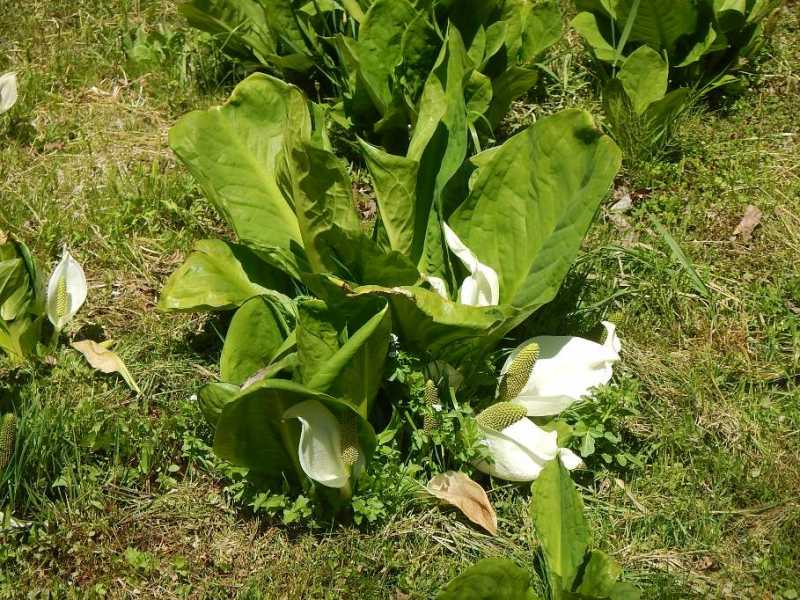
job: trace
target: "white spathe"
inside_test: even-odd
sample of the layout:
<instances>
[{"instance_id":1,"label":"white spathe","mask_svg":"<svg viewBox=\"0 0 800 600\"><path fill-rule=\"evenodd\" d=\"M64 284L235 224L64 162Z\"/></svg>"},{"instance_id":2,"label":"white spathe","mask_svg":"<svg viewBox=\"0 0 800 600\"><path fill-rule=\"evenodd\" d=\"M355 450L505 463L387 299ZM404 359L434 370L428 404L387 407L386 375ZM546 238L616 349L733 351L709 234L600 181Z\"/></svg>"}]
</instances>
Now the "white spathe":
<instances>
[{"instance_id":1,"label":"white spathe","mask_svg":"<svg viewBox=\"0 0 800 600\"><path fill-rule=\"evenodd\" d=\"M283 419L296 418L301 422L301 433L298 451L298 455L301 467L309 478L327 487L336 488L345 488L349 482L351 470L343 461L342 452L342 439L340 425L335 415L323 404L317 400L306 400L291 407L283 415ZM360 456L359 463L364 460ZM356 469L361 465L357 464Z\"/></svg>"},{"instance_id":2,"label":"white spathe","mask_svg":"<svg viewBox=\"0 0 800 600\"><path fill-rule=\"evenodd\" d=\"M447 247L458 257L470 274L463 282L459 294L459 302L462 304L481 307L498 305L500 294L498 273L489 266L480 262L475 254L468 248L464 244L457 235L445 222L443 228Z\"/></svg>"},{"instance_id":3,"label":"white spathe","mask_svg":"<svg viewBox=\"0 0 800 600\"><path fill-rule=\"evenodd\" d=\"M434 276L423 275L424 279L438 295L445 299L449 299L449 295L445 281L441 278Z\"/></svg>"},{"instance_id":4,"label":"white spathe","mask_svg":"<svg viewBox=\"0 0 800 600\"><path fill-rule=\"evenodd\" d=\"M499 432L479 424L479 428L484 437L484 442L494 462L480 462L475 465L480 471L501 479L517 482L534 481L548 462L558 457L566 468L571 470L576 468L582 463L581 459L570 450L558 447L556 431L547 432L527 418L523 418Z\"/></svg>"},{"instance_id":5,"label":"white spathe","mask_svg":"<svg viewBox=\"0 0 800 600\"><path fill-rule=\"evenodd\" d=\"M65 247L61 260L54 270L49 280L47 290L47 315L56 330L60 331L75 315L84 303L86 299L88 290L87 281L82 267L70 254ZM59 284L63 279L66 293L65 306L59 306Z\"/></svg>"},{"instance_id":6,"label":"white spathe","mask_svg":"<svg viewBox=\"0 0 800 600\"><path fill-rule=\"evenodd\" d=\"M15 72L8 72L0 76L0 114L7 112L17 101L17 77Z\"/></svg>"},{"instance_id":7,"label":"white spathe","mask_svg":"<svg viewBox=\"0 0 800 600\"><path fill-rule=\"evenodd\" d=\"M593 388L608 383L613 375L613 364L620 359L621 342L616 333L616 326L609 322L602 322L607 331L607 338L603 344L573 336L538 336L524 342L512 352L501 370L501 380L520 351L531 343L539 344L539 354L527 383L517 397L510 401L526 407L528 416L545 416L558 414L575 402L590 393Z\"/></svg>"}]
</instances>

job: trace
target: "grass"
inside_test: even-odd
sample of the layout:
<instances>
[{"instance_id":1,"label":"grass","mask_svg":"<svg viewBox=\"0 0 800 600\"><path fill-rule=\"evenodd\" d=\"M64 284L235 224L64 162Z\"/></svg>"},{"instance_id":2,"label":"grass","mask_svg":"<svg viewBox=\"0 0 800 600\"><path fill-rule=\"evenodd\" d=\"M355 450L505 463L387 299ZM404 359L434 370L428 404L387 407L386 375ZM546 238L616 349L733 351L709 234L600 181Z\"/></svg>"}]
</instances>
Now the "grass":
<instances>
[{"instance_id":1,"label":"grass","mask_svg":"<svg viewBox=\"0 0 800 600\"><path fill-rule=\"evenodd\" d=\"M0 121L0 227L25 239L42 264L53 265L65 242L84 265L90 282L89 302L64 335L71 339L112 339L145 393L138 400L116 376L96 374L64 343L48 363L14 370L0 363L0 401L23 407L16 458L0 489L2 504L13 506L15 516L37 522L32 534L0 535L0 597L427 598L478 556L508 553L522 562L530 559L537 544L524 518L527 494L503 485L490 493L500 515L501 535L491 539L463 524L455 515L413 501L381 526L335 526L313 531L254 514L234 498L241 491L209 451L210 437L191 394L215 371L222 321L191 315L163 315L153 311L159 288L196 239L224 235L222 225L166 145L166 130L183 112L221 101L239 76L201 35L186 29L170 4L116 0L35 0L22 15L0 14L0 71L14 68L20 75L20 103ZM628 165L617 184L630 190L635 206L623 216L604 208L555 310L544 310L536 321L554 333L589 331L604 317L617 322L625 347L615 384L600 394L601 405L579 407L574 417L616 432L621 439L588 458L589 469L578 476L598 545L619 559L646 599L721 598L795 599L800 591L800 330L800 130L795 113L800 96L800 24L795 3L781 15L776 34L749 77L750 90L690 115L677 133L679 154L669 162ZM577 105L598 109L583 53L566 41L553 61L545 99L517 105L510 131L554 109ZM654 214L680 246L712 295L704 298L649 217ZM760 207L764 216L750 243L731 236L748 203ZM600 454L627 454L642 463L608 464Z\"/></svg>"}]
</instances>

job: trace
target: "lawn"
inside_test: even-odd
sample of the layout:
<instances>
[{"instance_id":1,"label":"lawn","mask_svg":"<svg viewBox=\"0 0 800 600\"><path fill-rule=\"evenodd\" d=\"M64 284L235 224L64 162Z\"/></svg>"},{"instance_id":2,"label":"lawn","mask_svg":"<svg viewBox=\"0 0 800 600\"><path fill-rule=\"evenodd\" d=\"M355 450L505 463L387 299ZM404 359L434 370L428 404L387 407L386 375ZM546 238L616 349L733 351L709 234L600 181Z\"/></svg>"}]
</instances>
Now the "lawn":
<instances>
[{"instance_id":1,"label":"lawn","mask_svg":"<svg viewBox=\"0 0 800 600\"><path fill-rule=\"evenodd\" d=\"M211 451L212 435L195 400L200 384L214 380L227 318L156 311L160 288L198 239L228 236L227 229L167 144L167 130L187 111L221 103L244 75L207 36L187 27L171 3L138 0L33 0L0 13L0 72L16 70L21 84L18 105L0 119L0 228L25 241L48 273L65 243L84 267L90 285L87 304L63 333L63 342L46 359L17 367L0 359L0 403L21 407L17 457L1 480L0 505L34 525L28 531L0 533L0 598L432 598L449 579L480 557L503 555L528 563L539 543L527 517L528 489L495 480L489 494L499 516L499 535L491 537L412 491L375 523L309 522L302 501L273 516L255 506L251 489ZM614 556L645 599L742 598L789 600L800 597L800 118L800 4L783 7L773 36L743 76L748 86L735 96L713 95L683 119L667 156L651 162L627 159L555 303L536 314L531 329L591 335L601 319L615 322L625 347L612 384L601 389L593 400L573 407L574 418L595 431L608 432L574 477L583 497L596 546ZM601 112L589 62L577 37L570 34L547 55L551 75L524 101L515 103L502 129L508 133L567 106ZM66 341L112 339L144 393L135 395L118 376L96 373ZM751 204L761 210L760 222L750 235L734 232Z\"/></svg>"}]
</instances>

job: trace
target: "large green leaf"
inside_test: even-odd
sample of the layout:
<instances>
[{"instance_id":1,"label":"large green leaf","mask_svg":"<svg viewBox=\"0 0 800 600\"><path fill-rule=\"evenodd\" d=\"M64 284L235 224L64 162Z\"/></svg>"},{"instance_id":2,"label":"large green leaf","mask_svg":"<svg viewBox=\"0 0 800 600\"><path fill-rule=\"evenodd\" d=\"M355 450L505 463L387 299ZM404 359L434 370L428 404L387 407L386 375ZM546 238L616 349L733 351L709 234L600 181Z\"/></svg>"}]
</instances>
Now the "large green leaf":
<instances>
[{"instance_id":1,"label":"large green leaf","mask_svg":"<svg viewBox=\"0 0 800 600\"><path fill-rule=\"evenodd\" d=\"M217 240L200 240L195 245L194 250L180 267L168 278L161 292L158 305L159 310L181 310L194 311L235 308L254 296L270 293L271 288L282 286L281 275L264 263L246 248Z\"/></svg>"},{"instance_id":2,"label":"large green leaf","mask_svg":"<svg viewBox=\"0 0 800 600\"><path fill-rule=\"evenodd\" d=\"M303 381L309 388L332 395L347 402L364 417L368 416L372 403L382 382L383 370L387 356L392 325L389 309L385 302L371 302L365 299L351 301L339 307L330 307L320 300L309 300L298 303L297 343Z\"/></svg>"},{"instance_id":3,"label":"large green leaf","mask_svg":"<svg viewBox=\"0 0 800 600\"><path fill-rule=\"evenodd\" d=\"M500 302L525 310L528 314L553 298L572 263L597 209L612 183L621 163L621 153L612 141L598 132L590 115L580 110L567 110L542 120L504 143L474 175L474 185L468 198L449 219L451 226L469 248L473 249L480 261L492 267L500 275Z\"/></svg>"},{"instance_id":4,"label":"large green leaf","mask_svg":"<svg viewBox=\"0 0 800 600\"><path fill-rule=\"evenodd\" d=\"M692 35L698 27L699 12L696 1L690 0L671 0L667 2L660 0L620 0L617 4L618 21L625 24L634 6L638 3L638 10L628 37L628 42L642 42L657 50L665 49L671 54L675 51L679 40L684 36Z\"/></svg>"},{"instance_id":5,"label":"large green leaf","mask_svg":"<svg viewBox=\"0 0 800 600\"><path fill-rule=\"evenodd\" d=\"M362 286L352 291L356 295L376 295L388 299L391 305L393 328L406 347L418 352L428 352L438 357L446 357L452 364L473 359L484 349L492 347L509 329L514 318L518 316L519 312L508 306L481 308L463 305L441 297L435 292L418 287L396 287Z\"/></svg>"},{"instance_id":6,"label":"large green leaf","mask_svg":"<svg viewBox=\"0 0 800 600\"><path fill-rule=\"evenodd\" d=\"M445 44L435 66L426 83L420 103L420 113L407 153L409 159L420 163L415 190L416 198L414 246L411 259L418 264L420 270L429 275L445 275L447 270L443 248L441 221L442 194L446 186L460 168L467 154L467 118L464 90L468 72L466 50L457 28L449 27Z\"/></svg>"},{"instance_id":7,"label":"large green leaf","mask_svg":"<svg viewBox=\"0 0 800 600\"><path fill-rule=\"evenodd\" d=\"M229 383L214 382L204 385L198 392L198 404L208 424L214 429L225 406L239 394L240 390L239 386Z\"/></svg>"},{"instance_id":8,"label":"large green leaf","mask_svg":"<svg viewBox=\"0 0 800 600\"><path fill-rule=\"evenodd\" d=\"M403 37L410 24L420 14L408 0L378 0L371 5L359 30L356 52L361 74L369 92L380 114L384 114L393 101L392 78L395 69L403 58Z\"/></svg>"},{"instance_id":9,"label":"large green leaf","mask_svg":"<svg viewBox=\"0 0 800 600\"><path fill-rule=\"evenodd\" d=\"M273 297L258 296L244 303L235 313L228 329L220 360L220 372L222 380L226 382L241 385L252 375L270 363L294 327L294 317L288 304L276 301Z\"/></svg>"},{"instance_id":10,"label":"large green leaf","mask_svg":"<svg viewBox=\"0 0 800 600\"><path fill-rule=\"evenodd\" d=\"M636 113L641 116L650 105L662 99L667 92L669 67L658 52L647 46L641 46L627 57L618 75Z\"/></svg>"},{"instance_id":11,"label":"large green leaf","mask_svg":"<svg viewBox=\"0 0 800 600\"><path fill-rule=\"evenodd\" d=\"M385 228L391 248L409 257L413 256L418 219L415 193L419 166L419 162L403 156L391 155L379 147L370 145L362 141L361 146L374 186L382 222Z\"/></svg>"},{"instance_id":12,"label":"large green leaf","mask_svg":"<svg viewBox=\"0 0 800 600\"><path fill-rule=\"evenodd\" d=\"M346 164L329 151L304 143L291 151L291 165L290 169L292 173L295 209L309 264L314 272L334 271L336 266L326 254L326 250L319 239L320 235L336 226L347 231L360 231L360 225L353 198L351 181L346 169Z\"/></svg>"},{"instance_id":13,"label":"large green leaf","mask_svg":"<svg viewBox=\"0 0 800 600\"><path fill-rule=\"evenodd\" d=\"M531 578L530 572L518 566L512 560L501 558L488 558L480 561L449 582L444 590L437 596L437 600L536 600L538 597L530 586Z\"/></svg>"},{"instance_id":14,"label":"large green leaf","mask_svg":"<svg viewBox=\"0 0 800 600\"><path fill-rule=\"evenodd\" d=\"M546 1L531 4L525 23L525 27L522 33L521 62L528 63L535 60L546 50L558 42L562 34L562 15L558 3L553 1Z\"/></svg>"},{"instance_id":15,"label":"large green leaf","mask_svg":"<svg viewBox=\"0 0 800 600\"><path fill-rule=\"evenodd\" d=\"M599 60L611 63L616 61L618 57L616 48L609 43L601 31L596 15L590 12L581 12L573 19L571 24L575 29L584 39L591 49L594 54Z\"/></svg>"},{"instance_id":16,"label":"large green leaf","mask_svg":"<svg viewBox=\"0 0 800 600\"><path fill-rule=\"evenodd\" d=\"M191 26L218 36L223 43L224 52L245 59L254 59L262 62L275 52L275 42L270 33L263 6L257 0L192 0L179 5L178 10L187 20Z\"/></svg>"},{"instance_id":17,"label":"large green leaf","mask_svg":"<svg viewBox=\"0 0 800 600\"><path fill-rule=\"evenodd\" d=\"M302 256L302 236L292 207L282 193L277 178L279 160L283 155L287 136L299 140L310 139L311 121L305 98L298 89L279 80L262 74L255 74L240 82L225 105L187 114L169 131L170 146L188 167L209 199L217 208L242 242L254 248L267 249L269 258L279 267L293 274L299 270L298 255Z\"/></svg>"},{"instance_id":18,"label":"large green leaf","mask_svg":"<svg viewBox=\"0 0 800 600\"><path fill-rule=\"evenodd\" d=\"M557 458L546 465L532 487L533 495L530 510L531 515L551 577L551 584L565 590L571 590L588 549L589 533L584 514L583 502L567 470Z\"/></svg>"}]
</instances>

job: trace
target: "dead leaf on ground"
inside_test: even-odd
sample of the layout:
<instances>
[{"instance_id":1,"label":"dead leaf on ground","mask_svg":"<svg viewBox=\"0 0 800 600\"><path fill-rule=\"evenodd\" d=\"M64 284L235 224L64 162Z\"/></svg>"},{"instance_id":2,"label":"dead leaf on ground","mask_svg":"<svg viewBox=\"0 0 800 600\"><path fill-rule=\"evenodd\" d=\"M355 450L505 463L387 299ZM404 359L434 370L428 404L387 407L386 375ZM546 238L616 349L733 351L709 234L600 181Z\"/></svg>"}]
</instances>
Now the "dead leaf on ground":
<instances>
[{"instance_id":1,"label":"dead leaf on ground","mask_svg":"<svg viewBox=\"0 0 800 600\"><path fill-rule=\"evenodd\" d=\"M451 471L432 477L427 486L427 491L437 498L457 508L471 521L480 526L493 535L497 533L497 517L485 491L480 485L463 473Z\"/></svg>"},{"instance_id":2,"label":"dead leaf on ground","mask_svg":"<svg viewBox=\"0 0 800 600\"><path fill-rule=\"evenodd\" d=\"M751 240L754 229L760 224L763 213L759 208L753 205L748 205L745 209L744 215L740 222L734 230L732 237L741 236L742 241L747 243Z\"/></svg>"},{"instance_id":3,"label":"dead leaf on ground","mask_svg":"<svg viewBox=\"0 0 800 600\"><path fill-rule=\"evenodd\" d=\"M121 358L114 352L110 348L114 342L110 340L100 343L89 340L74 342L70 345L83 354L88 363L94 368L104 373L119 373L123 378L133 391L141 395L141 391Z\"/></svg>"}]
</instances>

